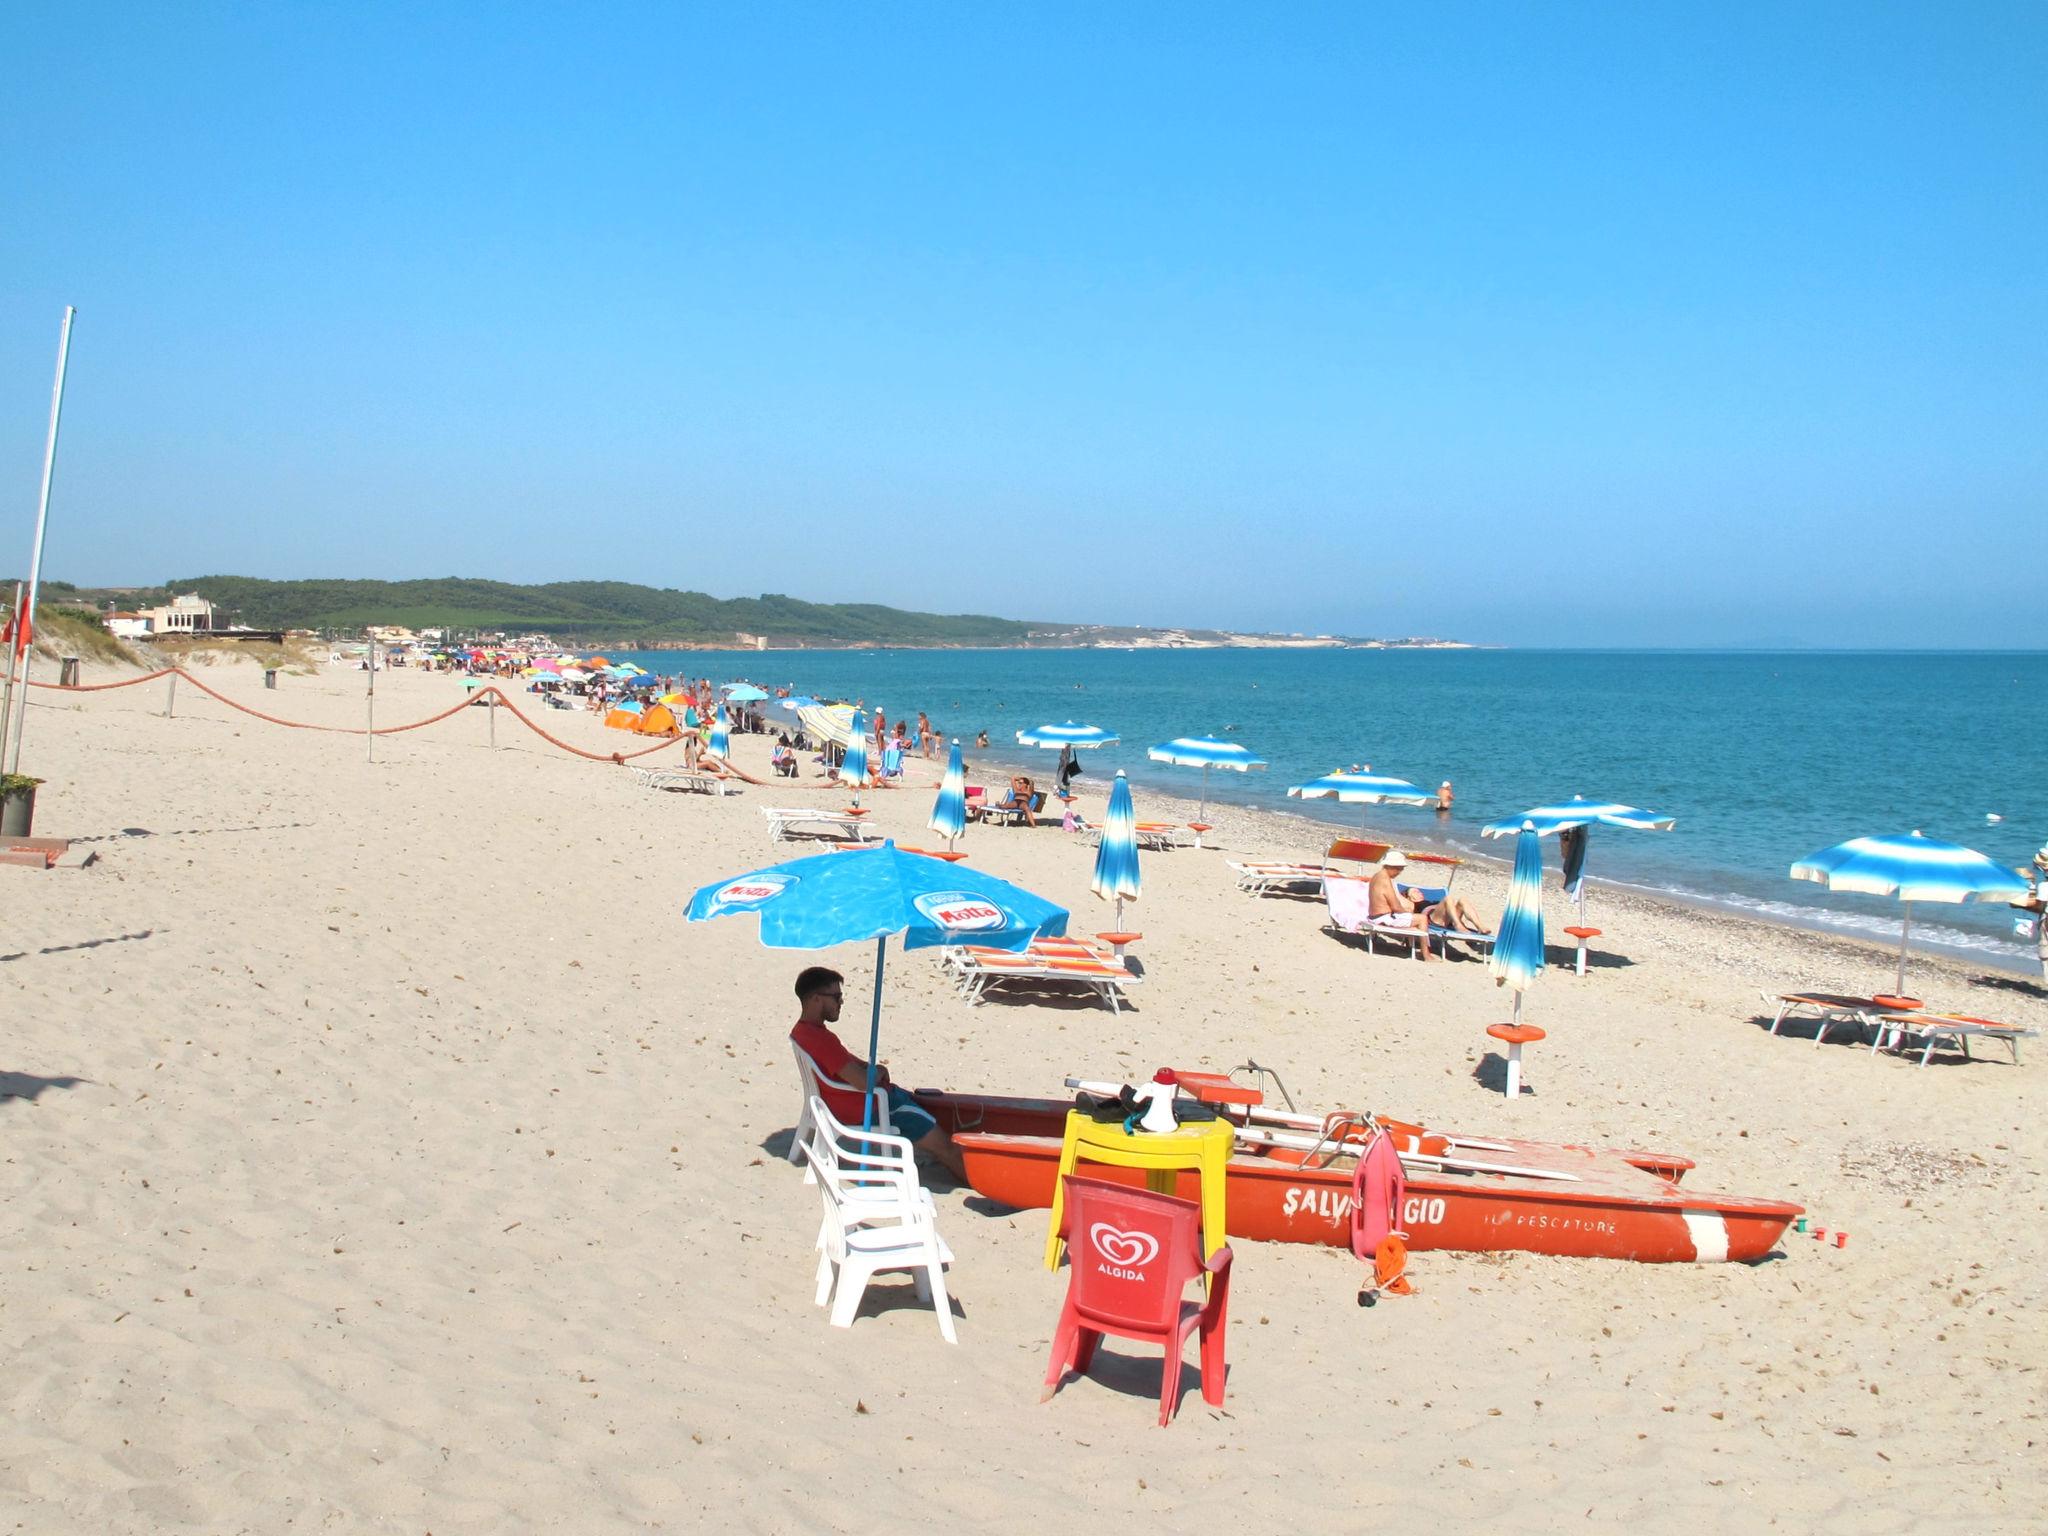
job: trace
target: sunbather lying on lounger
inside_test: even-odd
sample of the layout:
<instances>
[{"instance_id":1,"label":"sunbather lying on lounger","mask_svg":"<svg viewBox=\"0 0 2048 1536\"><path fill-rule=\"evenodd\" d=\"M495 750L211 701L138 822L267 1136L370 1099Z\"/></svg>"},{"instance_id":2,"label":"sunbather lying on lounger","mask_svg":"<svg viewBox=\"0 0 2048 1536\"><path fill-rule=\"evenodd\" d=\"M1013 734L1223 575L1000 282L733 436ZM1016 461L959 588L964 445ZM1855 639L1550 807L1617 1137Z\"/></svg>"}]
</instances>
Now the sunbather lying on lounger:
<instances>
[{"instance_id":1,"label":"sunbather lying on lounger","mask_svg":"<svg viewBox=\"0 0 2048 1536\"><path fill-rule=\"evenodd\" d=\"M1387 851L1369 883L1368 920L1379 927L1414 932L1424 960L1433 961L1443 958L1430 947L1430 928L1445 930L1447 938L1459 931L1483 934L1492 932L1476 920L1460 901L1448 899L1432 904L1399 888L1396 875L1407 867L1407 857L1398 849Z\"/></svg>"}]
</instances>

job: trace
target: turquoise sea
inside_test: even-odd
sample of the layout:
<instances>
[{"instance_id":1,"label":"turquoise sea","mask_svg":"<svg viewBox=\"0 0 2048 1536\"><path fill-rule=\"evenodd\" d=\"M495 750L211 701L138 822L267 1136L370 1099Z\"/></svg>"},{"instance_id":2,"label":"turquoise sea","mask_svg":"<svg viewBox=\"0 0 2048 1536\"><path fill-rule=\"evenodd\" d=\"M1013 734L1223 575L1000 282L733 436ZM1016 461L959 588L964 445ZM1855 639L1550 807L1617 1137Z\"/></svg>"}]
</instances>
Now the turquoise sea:
<instances>
[{"instance_id":1,"label":"turquoise sea","mask_svg":"<svg viewBox=\"0 0 2048 1536\"><path fill-rule=\"evenodd\" d=\"M1210 775L1211 798L1356 826L1361 818L1403 840L1499 856L1503 846L1479 841L1481 822L1578 793L1676 815L1673 833L1596 830L1588 870L1599 880L1874 937L1897 937L1899 908L1889 899L1835 895L1786 875L1794 859L1854 835L1922 830L2019 866L2048 840L2048 653L1781 653L1278 650L1016 651L883 650L639 653L643 667L880 703L892 720L926 710L941 729L969 743L986 728L994 764L1027 755L1012 739L1016 729L1069 718L1118 730L1122 743L1084 756L1084 788L1125 768L1140 798L1149 785L1195 794L1201 774L1148 761L1145 747L1183 734L1229 735L1271 762L1264 772ZM1431 788L1446 777L1456 785L1456 811L1447 823L1428 810L1288 800L1286 786L1358 762ZM1915 909L1915 942L1968 952L2000 967L2032 971L2032 947L2015 937L2008 908L1978 905ZM1323 834L1305 826L1304 849Z\"/></svg>"}]
</instances>

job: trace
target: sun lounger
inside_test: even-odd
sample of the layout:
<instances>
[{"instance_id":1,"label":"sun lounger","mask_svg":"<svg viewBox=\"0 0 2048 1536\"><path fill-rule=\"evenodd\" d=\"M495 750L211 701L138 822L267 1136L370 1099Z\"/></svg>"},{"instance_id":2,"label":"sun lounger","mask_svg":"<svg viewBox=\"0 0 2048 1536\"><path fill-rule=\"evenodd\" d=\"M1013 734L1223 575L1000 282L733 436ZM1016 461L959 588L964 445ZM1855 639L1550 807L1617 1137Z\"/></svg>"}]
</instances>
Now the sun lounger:
<instances>
[{"instance_id":1,"label":"sun lounger","mask_svg":"<svg viewBox=\"0 0 2048 1536\"><path fill-rule=\"evenodd\" d=\"M971 1005L979 1002L990 985L1002 982L1069 984L1088 988L1116 1014L1128 999L1126 990L1142 979L1124 965L1081 947L1084 953L1078 955L1061 948L1046 950L1035 947L1022 953L967 947L949 953L949 963L959 977L962 996Z\"/></svg>"},{"instance_id":2,"label":"sun lounger","mask_svg":"<svg viewBox=\"0 0 2048 1536\"><path fill-rule=\"evenodd\" d=\"M667 769L647 769L628 764L629 770L641 787L658 790L685 791L720 795L737 791L737 786L729 786L728 781L718 776L691 770Z\"/></svg>"},{"instance_id":3,"label":"sun lounger","mask_svg":"<svg viewBox=\"0 0 2048 1536\"><path fill-rule=\"evenodd\" d=\"M1423 957L1421 914L1392 914L1376 918L1370 915L1370 882L1366 879L1330 875L1324 878L1323 890L1331 927L1341 933L1367 937L1371 949L1381 941L1404 946L1417 958ZM1441 944L1452 942L1465 943L1474 953L1491 949L1496 936L1430 924L1426 932Z\"/></svg>"},{"instance_id":4,"label":"sun lounger","mask_svg":"<svg viewBox=\"0 0 2048 1536\"><path fill-rule=\"evenodd\" d=\"M785 808L763 807L762 814L769 821L772 842L790 841L799 828L812 837L850 837L855 841L866 841L861 818L848 813L812 808Z\"/></svg>"},{"instance_id":5,"label":"sun lounger","mask_svg":"<svg viewBox=\"0 0 2048 1536\"><path fill-rule=\"evenodd\" d=\"M1768 1033L1776 1035L1787 1018L1798 1017L1817 1020L1815 1043L1819 1047L1837 1025L1846 1024L1860 1037L1865 1027L1875 1028L1875 1016L1887 1010L1873 997L1812 991L1783 994L1761 993L1762 1001L1775 1012Z\"/></svg>"},{"instance_id":6,"label":"sun lounger","mask_svg":"<svg viewBox=\"0 0 2048 1536\"><path fill-rule=\"evenodd\" d=\"M1262 895L1278 893L1307 894L1303 887L1311 887L1319 893L1326 870L1323 865L1283 861L1231 861L1230 866L1236 873L1238 889L1249 894Z\"/></svg>"},{"instance_id":7,"label":"sun lounger","mask_svg":"<svg viewBox=\"0 0 2048 1536\"><path fill-rule=\"evenodd\" d=\"M1969 1041L1972 1037L2002 1042L2017 1065L2017 1039L2033 1036L2038 1032L1973 1016L1923 1012L1888 1012L1877 1015L1871 1049L1873 1054L1880 1048L1904 1052L1908 1038L1918 1036L1922 1042L1920 1065L1927 1065L1934 1050L1944 1042L1970 1058Z\"/></svg>"},{"instance_id":8,"label":"sun lounger","mask_svg":"<svg viewBox=\"0 0 2048 1536\"><path fill-rule=\"evenodd\" d=\"M1165 851L1184 846L1178 837L1183 828L1178 824L1151 822L1136 823L1135 838L1139 848L1151 851ZM1102 833L1101 825L1089 824L1082 829L1089 844L1099 844Z\"/></svg>"}]
</instances>

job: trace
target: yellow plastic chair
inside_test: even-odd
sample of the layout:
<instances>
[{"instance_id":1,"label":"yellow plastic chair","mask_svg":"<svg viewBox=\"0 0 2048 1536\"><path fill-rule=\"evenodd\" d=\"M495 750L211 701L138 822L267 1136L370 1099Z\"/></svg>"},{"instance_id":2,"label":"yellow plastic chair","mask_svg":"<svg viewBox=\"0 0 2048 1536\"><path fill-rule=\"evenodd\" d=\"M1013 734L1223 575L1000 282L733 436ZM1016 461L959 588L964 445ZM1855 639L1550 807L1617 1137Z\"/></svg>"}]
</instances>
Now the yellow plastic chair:
<instances>
[{"instance_id":1,"label":"yellow plastic chair","mask_svg":"<svg viewBox=\"0 0 2048 1536\"><path fill-rule=\"evenodd\" d=\"M1199 1172L1204 1258L1224 1247L1227 1167L1234 1150L1234 1127L1224 1119L1188 1124L1172 1134L1131 1133L1119 1123L1100 1123L1077 1111L1069 1111L1066 1121L1045 1252L1045 1267L1056 1270L1065 1248L1061 1240L1065 1179L1081 1161L1142 1169L1146 1174L1146 1187L1156 1193L1175 1194L1178 1172L1191 1169Z\"/></svg>"}]
</instances>

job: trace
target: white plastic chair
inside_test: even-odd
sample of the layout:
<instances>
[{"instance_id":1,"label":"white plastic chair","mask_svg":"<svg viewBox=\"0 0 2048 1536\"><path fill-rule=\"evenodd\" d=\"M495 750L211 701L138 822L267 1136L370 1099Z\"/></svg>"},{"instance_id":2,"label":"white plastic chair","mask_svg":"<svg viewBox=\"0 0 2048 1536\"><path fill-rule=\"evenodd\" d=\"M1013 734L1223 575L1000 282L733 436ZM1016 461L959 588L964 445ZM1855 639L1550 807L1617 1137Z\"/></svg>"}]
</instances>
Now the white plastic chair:
<instances>
[{"instance_id":1,"label":"white plastic chair","mask_svg":"<svg viewBox=\"0 0 2048 1536\"><path fill-rule=\"evenodd\" d=\"M827 1078L817 1063L792 1040L792 1048L799 1076L800 1094L799 1116L788 1153L788 1161L805 1165L805 1183L814 1182L813 1169L806 1163L805 1143L813 1128L812 1105L822 1102L823 1085L829 1082L837 1088L846 1086ZM874 1121L876 1129L886 1132L892 1130L886 1093L877 1087L874 1097Z\"/></svg>"},{"instance_id":2,"label":"white plastic chair","mask_svg":"<svg viewBox=\"0 0 2048 1536\"><path fill-rule=\"evenodd\" d=\"M941 1334L950 1343L957 1343L943 1271L953 1257L937 1230L935 1203L918 1181L910 1142L900 1136L845 1127L819 1098L809 1105L814 1128L804 1146L820 1190L823 1210L817 1244L820 1253L815 1301L821 1306L830 1302L832 1326L849 1328L870 1280L879 1273L910 1272L919 1300L934 1306Z\"/></svg>"}]
</instances>

